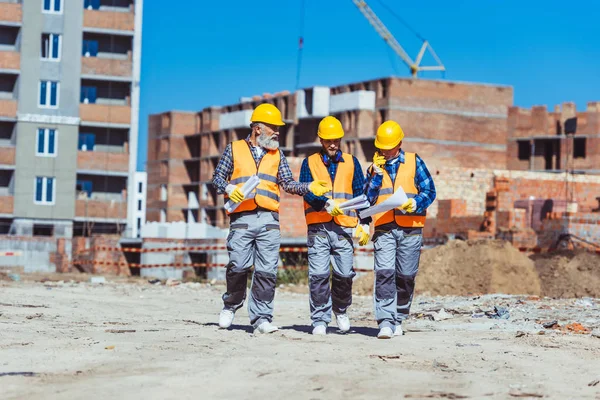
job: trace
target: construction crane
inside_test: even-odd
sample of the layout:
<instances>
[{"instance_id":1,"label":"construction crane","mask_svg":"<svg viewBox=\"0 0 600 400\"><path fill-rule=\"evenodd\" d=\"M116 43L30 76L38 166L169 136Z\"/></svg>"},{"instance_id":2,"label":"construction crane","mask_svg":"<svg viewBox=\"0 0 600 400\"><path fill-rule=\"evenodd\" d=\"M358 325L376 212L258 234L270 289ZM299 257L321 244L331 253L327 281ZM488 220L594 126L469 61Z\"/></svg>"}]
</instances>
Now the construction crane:
<instances>
[{"instance_id":1,"label":"construction crane","mask_svg":"<svg viewBox=\"0 0 600 400\"><path fill-rule=\"evenodd\" d=\"M445 71L445 67L427 40L420 38L423 42L420 50L415 60L411 58L397 40L364 0L352 0L355 5L377 32L410 69L413 78L418 78L417 73L423 71ZM426 66L421 66L421 62L424 55L428 49L438 65Z\"/></svg>"}]
</instances>

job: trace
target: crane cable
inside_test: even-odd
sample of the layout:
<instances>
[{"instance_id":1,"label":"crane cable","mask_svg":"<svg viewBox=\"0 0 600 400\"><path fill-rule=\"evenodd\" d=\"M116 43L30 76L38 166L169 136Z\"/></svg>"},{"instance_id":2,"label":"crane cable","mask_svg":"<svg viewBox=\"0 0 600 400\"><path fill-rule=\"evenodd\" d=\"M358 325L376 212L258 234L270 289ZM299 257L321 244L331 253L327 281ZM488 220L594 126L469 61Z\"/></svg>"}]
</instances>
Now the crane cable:
<instances>
[{"instance_id":1,"label":"crane cable","mask_svg":"<svg viewBox=\"0 0 600 400\"><path fill-rule=\"evenodd\" d=\"M301 0L300 24L300 28L298 46L297 64L296 79L296 83L295 87L297 91L299 88L300 78L302 59L302 53L304 41L304 32L305 10L305 0Z\"/></svg>"},{"instance_id":2,"label":"crane cable","mask_svg":"<svg viewBox=\"0 0 600 400\"><path fill-rule=\"evenodd\" d=\"M413 33L417 37L422 41L426 41L427 40L412 27L402 18L397 14L388 6L380 0L376 0L382 7L386 9L386 11L397 19L398 19L401 24L402 24Z\"/></svg>"}]
</instances>

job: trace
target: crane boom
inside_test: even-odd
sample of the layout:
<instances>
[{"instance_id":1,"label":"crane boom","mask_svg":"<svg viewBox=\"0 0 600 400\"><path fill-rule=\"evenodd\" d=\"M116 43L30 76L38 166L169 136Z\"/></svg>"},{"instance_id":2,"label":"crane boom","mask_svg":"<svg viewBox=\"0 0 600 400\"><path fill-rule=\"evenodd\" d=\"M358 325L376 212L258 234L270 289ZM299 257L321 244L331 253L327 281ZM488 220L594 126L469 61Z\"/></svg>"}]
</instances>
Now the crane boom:
<instances>
[{"instance_id":1,"label":"crane boom","mask_svg":"<svg viewBox=\"0 0 600 400\"><path fill-rule=\"evenodd\" d=\"M445 68L441 61L436 54L428 41L424 40L421 48L415 61L408 55L404 49L379 18L364 0L352 0L353 2L362 14L374 28L377 32L392 49L403 61L410 69L412 76L416 78L419 71L445 71ZM421 61L427 49L438 64L433 66L421 66Z\"/></svg>"}]
</instances>

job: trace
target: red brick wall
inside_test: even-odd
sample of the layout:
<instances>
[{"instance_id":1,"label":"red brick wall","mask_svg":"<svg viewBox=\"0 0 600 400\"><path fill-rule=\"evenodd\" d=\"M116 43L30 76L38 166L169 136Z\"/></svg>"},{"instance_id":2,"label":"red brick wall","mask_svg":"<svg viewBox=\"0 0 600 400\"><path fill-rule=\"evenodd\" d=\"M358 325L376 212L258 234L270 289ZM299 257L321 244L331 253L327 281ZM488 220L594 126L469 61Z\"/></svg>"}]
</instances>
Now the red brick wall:
<instances>
[{"instance_id":1,"label":"red brick wall","mask_svg":"<svg viewBox=\"0 0 600 400\"><path fill-rule=\"evenodd\" d=\"M90 151L78 151L77 158L77 166L79 169L90 170L103 170L124 172L128 172L129 162L129 154L125 152L121 153Z\"/></svg>"},{"instance_id":2,"label":"red brick wall","mask_svg":"<svg viewBox=\"0 0 600 400\"><path fill-rule=\"evenodd\" d=\"M21 22L22 18L22 6L21 4L1 2L0 5L0 20L4 21L13 22Z\"/></svg>"},{"instance_id":3,"label":"red brick wall","mask_svg":"<svg viewBox=\"0 0 600 400\"><path fill-rule=\"evenodd\" d=\"M82 120L107 123L114 123L129 124L131 117L131 106L92 104L80 104L80 116Z\"/></svg>"},{"instance_id":4,"label":"red brick wall","mask_svg":"<svg viewBox=\"0 0 600 400\"><path fill-rule=\"evenodd\" d=\"M132 63L131 59L126 60L112 59L93 57L82 57L81 61L82 63L82 74L102 75L115 76L130 77L132 74Z\"/></svg>"},{"instance_id":5,"label":"red brick wall","mask_svg":"<svg viewBox=\"0 0 600 400\"><path fill-rule=\"evenodd\" d=\"M20 70L20 53L13 51L0 51L0 69L9 69Z\"/></svg>"},{"instance_id":6,"label":"red brick wall","mask_svg":"<svg viewBox=\"0 0 600 400\"><path fill-rule=\"evenodd\" d=\"M4 100L0 99L0 117L8 117L12 118L16 117L17 111L17 101L13 100Z\"/></svg>"},{"instance_id":7,"label":"red brick wall","mask_svg":"<svg viewBox=\"0 0 600 400\"><path fill-rule=\"evenodd\" d=\"M94 10L90 10L84 9L84 15L83 26L85 27L120 30L134 30L134 12L117 12Z\"/></svg>"}]
</instances>

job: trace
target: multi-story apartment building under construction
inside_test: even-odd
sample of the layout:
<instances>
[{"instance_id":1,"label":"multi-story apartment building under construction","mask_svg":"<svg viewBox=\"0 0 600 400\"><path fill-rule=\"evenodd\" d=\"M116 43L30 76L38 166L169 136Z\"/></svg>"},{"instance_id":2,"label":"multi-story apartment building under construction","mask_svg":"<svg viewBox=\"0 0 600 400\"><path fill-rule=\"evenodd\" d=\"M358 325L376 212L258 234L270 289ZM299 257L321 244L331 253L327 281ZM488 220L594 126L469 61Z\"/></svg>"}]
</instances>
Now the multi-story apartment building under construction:
<instances>
[{"instance_id":1,"label":"multi-story apartment building under construction","mask_svg":"<svg viewBox=\"0 0 600 400\"><path fill-rule=\"evenodd\" d=\"M136 206L134 196L127 196L135 191L133 175L136 171L142 19L142 0L0 0L0 232L21 235L51 235L68 237L101 233L133 233L134 219L128 220Z\"/></svg>"}]
</instances>

